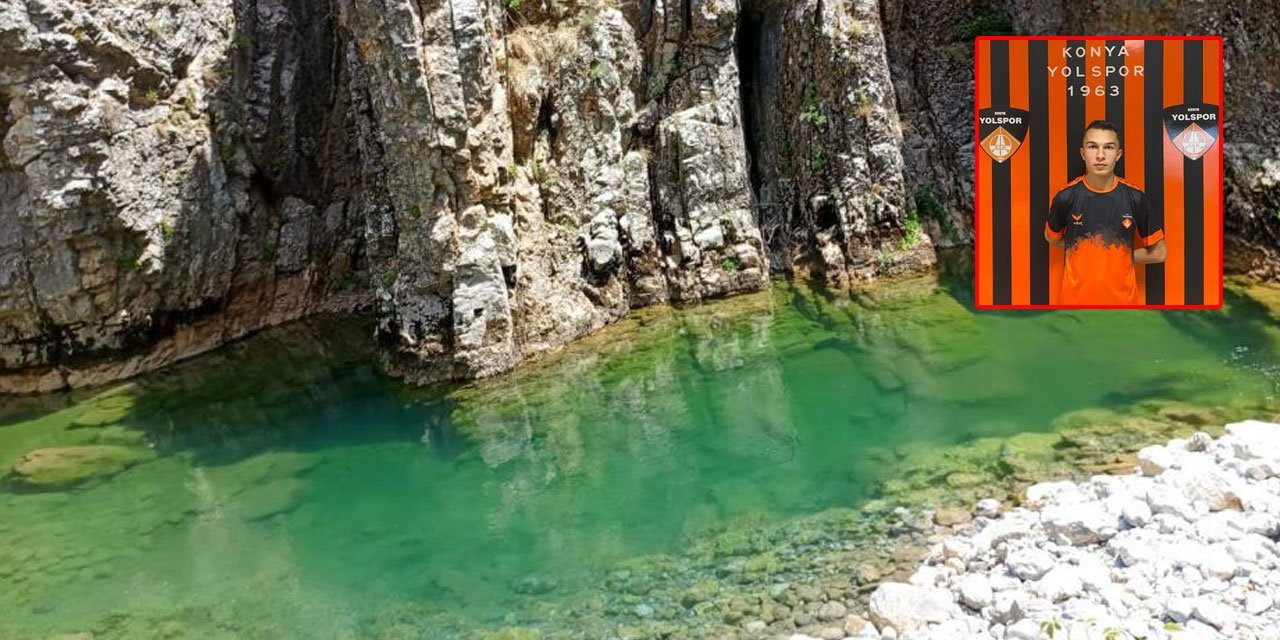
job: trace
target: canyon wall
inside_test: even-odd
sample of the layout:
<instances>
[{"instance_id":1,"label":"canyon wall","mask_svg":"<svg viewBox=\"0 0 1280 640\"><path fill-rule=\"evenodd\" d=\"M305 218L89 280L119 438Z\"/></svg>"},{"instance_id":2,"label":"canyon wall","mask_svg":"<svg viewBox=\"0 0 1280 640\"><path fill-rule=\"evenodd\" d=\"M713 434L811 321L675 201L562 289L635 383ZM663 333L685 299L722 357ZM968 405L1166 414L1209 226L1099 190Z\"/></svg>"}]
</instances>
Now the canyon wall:
<instances>
[{"instance_id":1,"label":"canyon wall","mask_svg":"<svg viewBox=\"0 0 1280 640\"><path fill-rule=\"evenodd\" d=\"M972 235L972 36L997 32L1220 33L1226 36L1228 267L1274 277L1280 200L1280 130L1264 112L1277 96L1280 8L1248 1L1188 10L1137 1L1095 6L891 0L639 0L620 4L603 0L167 0L150 6L118 0L27 0L0 6L0 393L44 392L123 378L197 354L261 328L326 311L371 311L386 370L416 383L491 375L603 327L636 308L657 303L687 304L761 289L772 273L788 273L845 288L883 274L930 268L934 245L964 245Z\"/></svg>"}]
</instances>

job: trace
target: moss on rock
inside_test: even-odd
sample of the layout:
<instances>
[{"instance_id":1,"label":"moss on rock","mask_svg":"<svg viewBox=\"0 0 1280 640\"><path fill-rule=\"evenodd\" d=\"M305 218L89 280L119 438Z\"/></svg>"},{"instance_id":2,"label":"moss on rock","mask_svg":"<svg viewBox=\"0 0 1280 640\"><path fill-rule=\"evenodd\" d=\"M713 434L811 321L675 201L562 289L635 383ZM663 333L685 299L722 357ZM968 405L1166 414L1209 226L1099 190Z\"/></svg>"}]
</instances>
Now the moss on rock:
<instances>
[{"instance_id":1,"label":"moss on rock","mask_svg":"<svg viewBox=\"0 0 1280 640\"><path fill-rule=\"evenodd\" d=\"M22 456L13 466L10 482L20 488L32 490L60 490L83 483L92 479L103 479L116 474L150 457L150 453L144 450L114 445L87 445L81 446L37 449Z\"/></svg>"}]
</instances>

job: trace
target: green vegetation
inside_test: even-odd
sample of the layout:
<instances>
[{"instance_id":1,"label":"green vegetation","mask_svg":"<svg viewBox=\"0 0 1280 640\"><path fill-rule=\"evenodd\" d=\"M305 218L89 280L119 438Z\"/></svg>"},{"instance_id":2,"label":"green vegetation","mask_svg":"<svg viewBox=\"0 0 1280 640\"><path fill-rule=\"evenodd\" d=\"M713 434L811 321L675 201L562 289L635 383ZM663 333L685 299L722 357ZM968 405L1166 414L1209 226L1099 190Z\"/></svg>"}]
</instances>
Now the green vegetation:
<instances>
[{"instance_id":1,"label":"green vegetation","mask_svg":"<svg viewBox=\"0 0 1280 640\"><path fill-rule=\"evenodd\" d=\"M586 11L579 15L578 20L578 24L581 30L588 35L593 34L595 30L597 17L595 13L590 11Z\"/></svg>"},{"instance_id":2,"label":"green vegetation","mask_svg":"<svg viewBox=\"0 0 1280 640\"><path fill-rule=\"evenodd\" d=\"M272 240L265 240L263 244L263 258L267 261L272 262L276 259L277 253L277 246Z\"/></svg>"},{"instance_id":3,"label":"green vegetation","mask_svg":"<svg viewBox=\"0 0 1280 640\"><path fill-rule=\"evenodd\" d=\"M1043 634L1051 640L1055 637L1056 633L1061 630L1062 626L1060 621L1055 618L1050 618L1050 619L1043 621L1040 626L1041 633Z\"/></svg>"},{"instance_id":4,"label":"green vegetation","mask_svg":"<svg viewBox=\"0 0 1280 640\"><path fill-rule=\"evenodd\" d=\"M933 220L938 224L941 231L951 240L958 239L958 232L947 211L942 207L931 186L922 184L914 193L914 210L918 218Z\"/></svg>"},{"instance_id":5,"label":"green vegetation","mask_svg":"<svg viewBox=\"0 0 1280 640\"><path fill-rule=\"evenodd\" d=\"M244 31L240 31L233 37L233 47L242 51L249 51L252 47L252 40L248 33Z\"/></svg>"},{"instance_id":6,"label":"green vegetation","mask_svg":"<svg viewBox=\"0 0 1280 640\"><path fill-rule=\"evenodd\" d=\"M827 121L826 116L822 109L815 90L813 86L809 84L805 89L801 115L801 120L809 123L817 127L824 127Z\"/></svg>"},{"instance_id":7,"label":"green vegetation","mask_svg":"<svg viewBox=\"0 0 1280 640\"><path fill-rule=\"evenodd\" d=\"M507 0L507 6L508 10L513 11L518 11L522 4L522 0Z\"/></svg>"},{"instance_id":8,"label":"green vegetation","mask_svg":"<svg viewBox=\"0 0 1280 640\"><path fill-rule=\"evenodd\" d=\"M986 12L975 15L971 18L960 23L957 27L957 35L962 39L971 39L983 35L1014 35L1014 30L1009 17L993 12Z\"/></svg>"},{"instance_id":9,"label":"green vegetation","mask_svg":"<svg viewBox=\"0 0 1280 640\"><path fill-rule=\"evenodd\" d=\"M882 274L887 273L894 263L896 259L896 254L892 251L881 250L877 252L876 258L877 272Z\"/></svg>"},{"instance_id":10,"label":"green vegetation","mask_svg":"<svg viewBox=\"0 0 1280 640\"><path fill-rule=\"evenodd\" d=\"M397 274L393 272L388 272L383 274L380 281L383 289L389 291L392 289L397 278Z\"/></svg>"},{"instance_id":11,"label":"green vegetation","mask_svg":"<svg viewBox=\"0 0 1280 640\"><path fill-rule=\"evenodd\" d=\"M860 117L865 120L870 118L874 112L875 106L864 88L861 87L857 89L858 103L858 107L857 111Z\"/></svg>"},{"instance_id":12,"label":"green vegetation","mask_svg":"<svg viewBox=\"0 0 1280 640\"><path fill-rule=\"evenodd\" d=\"M137 269L138 265L138 256L129 256L127 257L122 257L117 259L116 262L117 269L123 271L132 271Z\"/></svg>"},{"instance_id":13,"label":"green vegetation","mask_svg":"<svg viewBox=\"0 0 1280 640\"><path fill-rule=\"evenodd\" d=\"M666 88L666 80L662 77L656 76L650 79L648 89L649 97L652 99L656 99L662 96ZM1280 216L1280 211L1278 211L1276 215Z\"/></svg>"},{"instance_id":14,"label":"green vegetation","mask_svg":"<svg viewBox=\"0 0 1280 640\"><path fill-rule=\"evenodd\" d=\"M722 269L731 273L740 271L742 267L740 260L735 256L730 256L723 259L721 263Z\"/></svg>"},{"instance_id":15,"label":"green vegetation","mask_svg":"<svg viewBox=\"0 0 1280 640\"><path fill-rule=\"evenodd\" d=\"M418 220L422 214L422 210L420 205L416 204L410 206L406 212L407 217L412 220Z\"/></svg>"},{"instance_id":16,"label":"green vegetation","mask_svg":"<svg viewBox=\"0 0 1280 640\"><path fill-rule=\"evenodd\" d=\"M162 220L159 224L159 228L161 235L166 242L172 240L174 233L172 221L168 220Z\"/></svg>"},{"instance_id":17,"label":"green vegetation","mask_svg":"<svg viewBox=\"0 0 1280 640\"><path fill-rule=\"evenodd\" d=\"M556 179L549 167L542 163L539 163L536 158L529 158L528 165L533 181L541 186L550 187L556 185Z\"/></svg>"},{"instance_id":18,"label":"green vegetation","mask_svg":"<svg viewBox=\"0 0 1280 640\"><path fill-rule=\"evenodd\" d=\"M607 69L603 63L598 62L589 67L588 74L589 78L594 81L600 81L604 76Z\"/></svg>"},{"instance_id":19,"label":"green vegetation","mask_svg":"<svg viewBox=\"0 0 1280 640\"><path fill-rule=\"evenodd\" d=\"M822 171L826 165L825 151L820 147L814 147L810 165L811 170L818 172Z\"/></svg>"},{"instance_id":20,"label":"green vegetation","mask_svg":"<svg viewBox=\"0 0 1280 640\"><path fill-rule=\"evenodd\" d=\"M158 88L152 87L146 90L143 97L145 102L148 106L157 104L160 96L159 93Z\"/></svg>"},{"instance_id":21,"label":"green vegetation","mask_svg":"<svg viewBox=\"0 0 1280 640\"><path fill-rule=\"evenodd\" d=\"M196 117L199 115L196 108L195 97L192 90L188 89L182 99L182 104L185 111L192 117Z\"/></svg>"},{"instance_id":22,"label":"green vegetation","mask_svg":"<svg viewBox=\"0 0 1280 640\"><path fill-rule=\"evenodd\" d=\"M1105 629L1102 636L1102 640L1120 640L1129 635L1127 632L1119 628L1114 627L1110 627Z\"/></svg>"},{"instance_id":23,"label":"green vegetation","mask_svg":"<svg viewBox=\"0 0 1280 640\"><path fill-rule=\"evenodd\" d=\"M902 251L908 251L917 245L924 237L922 226L915 210L909 211L904 223L904 231L900 247Z\"/></svg>"}]
</instances>

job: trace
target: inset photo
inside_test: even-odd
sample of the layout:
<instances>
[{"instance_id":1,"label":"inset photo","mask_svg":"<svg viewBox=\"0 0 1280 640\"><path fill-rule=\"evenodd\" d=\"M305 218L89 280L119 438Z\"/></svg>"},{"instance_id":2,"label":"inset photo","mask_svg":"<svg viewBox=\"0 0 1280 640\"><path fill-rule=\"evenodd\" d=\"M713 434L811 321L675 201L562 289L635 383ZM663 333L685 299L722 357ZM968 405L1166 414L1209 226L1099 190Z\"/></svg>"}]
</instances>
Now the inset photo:
<instances>
[{"instance_id":1,"label":"inset photo","mask_svg":"<svg viewBox=\"0 0 1280 640\"><path fill-rule=\"evenodd\" d=\"M975 48L975 304L979 309L1056 308L1218 308L1222 306L1223 167L1222 117L1223 91L1222 40L1218 37L980 37Z\"/></svg>"}]
</instances>

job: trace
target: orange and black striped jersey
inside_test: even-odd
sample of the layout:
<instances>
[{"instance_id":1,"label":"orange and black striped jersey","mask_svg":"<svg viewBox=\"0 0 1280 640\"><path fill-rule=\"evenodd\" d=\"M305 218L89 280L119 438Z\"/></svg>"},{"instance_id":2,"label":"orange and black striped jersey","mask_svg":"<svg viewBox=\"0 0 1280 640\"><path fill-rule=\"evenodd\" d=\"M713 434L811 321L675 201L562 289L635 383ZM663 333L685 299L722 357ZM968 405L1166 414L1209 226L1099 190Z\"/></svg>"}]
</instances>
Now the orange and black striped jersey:
<instances>
[{"instance_id":1,"label":"orange and black striped jersey","mask_svg":"<svg viewBox=\"0 0 1280 640\"><path fill-rule=\"evenodd\" d=\"M1074 180L1056 194L1051 201L1046 227L1049 236L1064 243L1065 257L1059 303L1066 305L1142 305L1142 294L1137 285L1133 256L1134 249L1153 245L1165 236L1160 212L1152 212L1143 191L1116 177L1109 189L1098 191L1089 186L1083 176Z\"/></svg>"}]
</instances>

